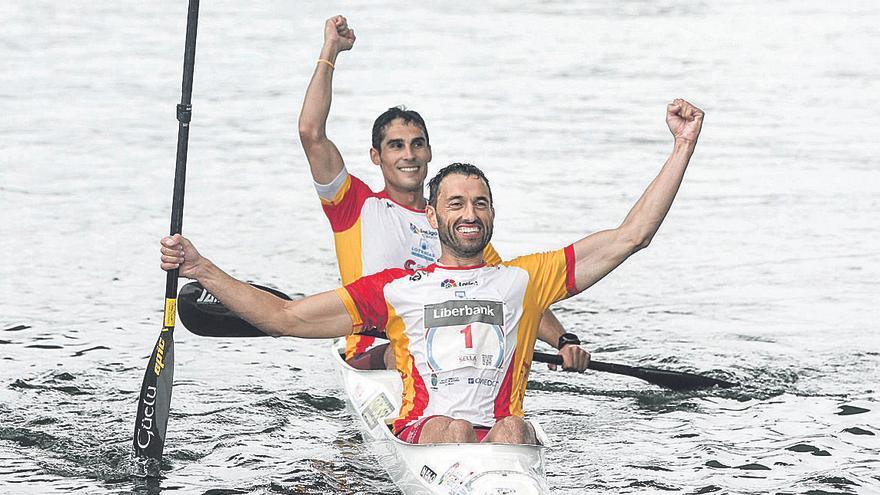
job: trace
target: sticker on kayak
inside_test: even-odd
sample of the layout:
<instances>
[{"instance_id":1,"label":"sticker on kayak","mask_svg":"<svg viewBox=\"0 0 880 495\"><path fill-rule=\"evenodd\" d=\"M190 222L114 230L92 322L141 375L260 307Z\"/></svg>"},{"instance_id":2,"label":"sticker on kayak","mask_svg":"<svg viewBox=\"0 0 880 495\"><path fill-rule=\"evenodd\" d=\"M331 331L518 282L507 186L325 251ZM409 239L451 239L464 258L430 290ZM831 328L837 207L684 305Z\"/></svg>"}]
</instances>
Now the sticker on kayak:
<instances>
[{"instance_id":1,"label":"sticker on kayak","mask_svg":"<svg viewBox=\"0 0 880 495\"><path fill-rule=\"evenodd\" d=\"M424 479L429 483L431 483L435 480L436 476L436 472L426 465L423 465L420 472L420 476Z\"/></svg>"},{"instance_id":2,"label":"sticker on kayak","mask_svg":"<svg viewBox=\"0 0 880 495\"><path fill-rule=\"evenodd\" d=\"M395 411L395 407L384 393L380 393L379 395L370 400L361 412L361 414L369 430L373 430L380 422L384 424L384 419Z\"/></svg>"},{"instance_id":3,"label":"sticker on kayak","mask_svg":"<svg viewBox=\"0 0 880 495\"><path fill-rule=\"evenodd\" d=\"M451 490L460 485L475 472L462 467L459 462L457 462L447 470L441 477L438 483L441 486L446 486Z\"/></svg>"}]
</instances>

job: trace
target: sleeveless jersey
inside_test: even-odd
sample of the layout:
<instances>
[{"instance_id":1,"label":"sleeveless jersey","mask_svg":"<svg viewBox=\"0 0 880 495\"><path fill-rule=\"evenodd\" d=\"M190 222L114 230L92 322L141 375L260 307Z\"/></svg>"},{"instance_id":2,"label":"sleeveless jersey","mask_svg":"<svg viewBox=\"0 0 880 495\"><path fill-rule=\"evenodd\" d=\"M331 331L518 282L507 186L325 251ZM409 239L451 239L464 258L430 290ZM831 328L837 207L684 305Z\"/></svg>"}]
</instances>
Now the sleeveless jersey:
<instances>
[{"instance_id":1,"label":"sleeveless jersey","mask_svg":"<svg viewBox=\"0 0 880 495\"><path fill-rule=\"evenodd\" d=\"M327 185L315 184L325 213L334 233L335 246L340 274L343 285L348 284L365 275L369 275L390 268L399 267L410 269L425 267L435 262L441 254L438 232L429 225L424 210L416 210L396 203L383 191L376 193L356 177L351 175L344 168L334 181ZM374 345L375 338L355 335L346 340L346 359L362 353ZM484 251L484 260L490 264L496 264L502 260L490 245Z\"/></svg>"},{"instance_id":2,"label":"sleeveless jersey","mask_svg":"<svg viewBox=\"0 0 880 495\"><path fill-rule=\"evenodd\" d=\"M384 328L394 350L398 369L403 381L402 407L392 427L396 433L420 418L432 415L442 415L469 421L475 425L491 427L498 419L512 415L523 416L522 406L539 322L544 311L553 303L575 294L573 246L569 246L554 252L528 255L498 265L463 268L444 267L434 264L419 270L390 269L360 279L336 291L352 318L355 333L366 328Z\"/></svg>"}]
</instances>

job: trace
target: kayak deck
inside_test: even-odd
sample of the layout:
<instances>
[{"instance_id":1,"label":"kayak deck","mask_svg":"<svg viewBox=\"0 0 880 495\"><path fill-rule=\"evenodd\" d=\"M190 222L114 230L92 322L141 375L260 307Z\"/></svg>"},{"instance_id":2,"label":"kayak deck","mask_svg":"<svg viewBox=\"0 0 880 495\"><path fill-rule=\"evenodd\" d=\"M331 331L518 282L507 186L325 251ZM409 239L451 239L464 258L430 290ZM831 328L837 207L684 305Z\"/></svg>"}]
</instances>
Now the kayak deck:
<instances>
[{"instance_id":1,"label":"kayak deck","mask_svg":"<svg viewBox=\"0 0 880 495\"><path fill-rule=\"evenodd\" d=\"M453 444L409 444L398 439L392 434L388 425L397 416L401 403L402 385L398 372L391 370L358 370L349 366L340 355L341 338L332 347L333 360L342 377L349 410L361 427L363 438L396 485L406 494L478 495L483 494L527 495L548 493L544 472L543 451L549 441L541 426L532 420L540 445L520 445L485 443Z\"/></svg>"}]
</instances>

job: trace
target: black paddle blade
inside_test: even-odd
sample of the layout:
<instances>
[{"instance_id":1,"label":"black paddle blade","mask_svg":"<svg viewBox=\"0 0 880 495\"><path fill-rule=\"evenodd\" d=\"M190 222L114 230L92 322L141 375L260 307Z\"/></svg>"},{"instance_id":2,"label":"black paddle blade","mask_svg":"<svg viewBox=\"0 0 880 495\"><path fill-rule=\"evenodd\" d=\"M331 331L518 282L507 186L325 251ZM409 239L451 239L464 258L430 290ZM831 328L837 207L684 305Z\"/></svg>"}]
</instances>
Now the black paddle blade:
<instances>
[{"instance_id":1,"label":"black paddle blade","mask_svg":"<svg viewBox=\"0 0 880 495\"><path fill-rule=\"evenodd\" d=\"M734 387L739 385L727 381L690 373L643 367L635 367L619 364L602 362L591 360L587 369L635 377L656 385L673 390L693 390L717 387L724 388ZM534 352L534 361L562 365L562 357L558 355Z\"/></svg>"},{"instance_id":2,"label":"black paddle blade","mask_svg":"<svg viewBox=\"0 0 880 495\"><path fill-rule=\"evenodd\" d=\"M738 385L727 381L690 373L644 367L632 367L620 364L591 361L588 366L589 369L625 375L642 379L650 383L673 390L693 390L717 387L728 388Z\"/></svg>"},{"instance_id":3,"label":"black paddle blade","mask_svg":"<svg viewBox=\"0 0 880 495\"><path fill-rule=\"evenodd\" d=\"M197 282L190 282L183 287L178 295L178 313L182 324L191 332L197 335L208 337L264 337L268 335L239 317L220 302ZM255 287L273 294L283 299L290 300L291 298L282 292L268 287L252 284Z\"/></svg>"},{"instance_id":4,"label":"black paddle blade","mask_svg":"<svg viewBox=\"0 0 880 495\"><path fill-rule=\"evenodd\" d=\"M160 473L160 464L164 447L172 392L174 360L173 326L164 327L152 352L144 378L138 403L133 441L132 474L138 476L157 477Z\"/></svg>"}]
</instances>

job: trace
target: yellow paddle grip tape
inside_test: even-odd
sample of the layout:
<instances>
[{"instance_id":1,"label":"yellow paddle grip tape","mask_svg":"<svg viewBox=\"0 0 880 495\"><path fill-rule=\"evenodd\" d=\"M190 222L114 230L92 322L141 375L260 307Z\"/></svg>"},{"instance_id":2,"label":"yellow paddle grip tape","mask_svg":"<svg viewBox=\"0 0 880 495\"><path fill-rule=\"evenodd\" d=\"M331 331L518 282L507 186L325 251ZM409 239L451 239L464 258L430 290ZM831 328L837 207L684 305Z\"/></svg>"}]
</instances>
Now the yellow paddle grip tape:
<instances>
[{"instance_id":1,"label":"yellow paddle grip tape","mask_svg":"<svg viewBox=\"0 0 880 495\"><path fill-rule=\"evenodd\" d=\"M165 302L164 319L164 327L174 327L176 319L176 298L166 298Z\"/></svg>"}]
</instances>

